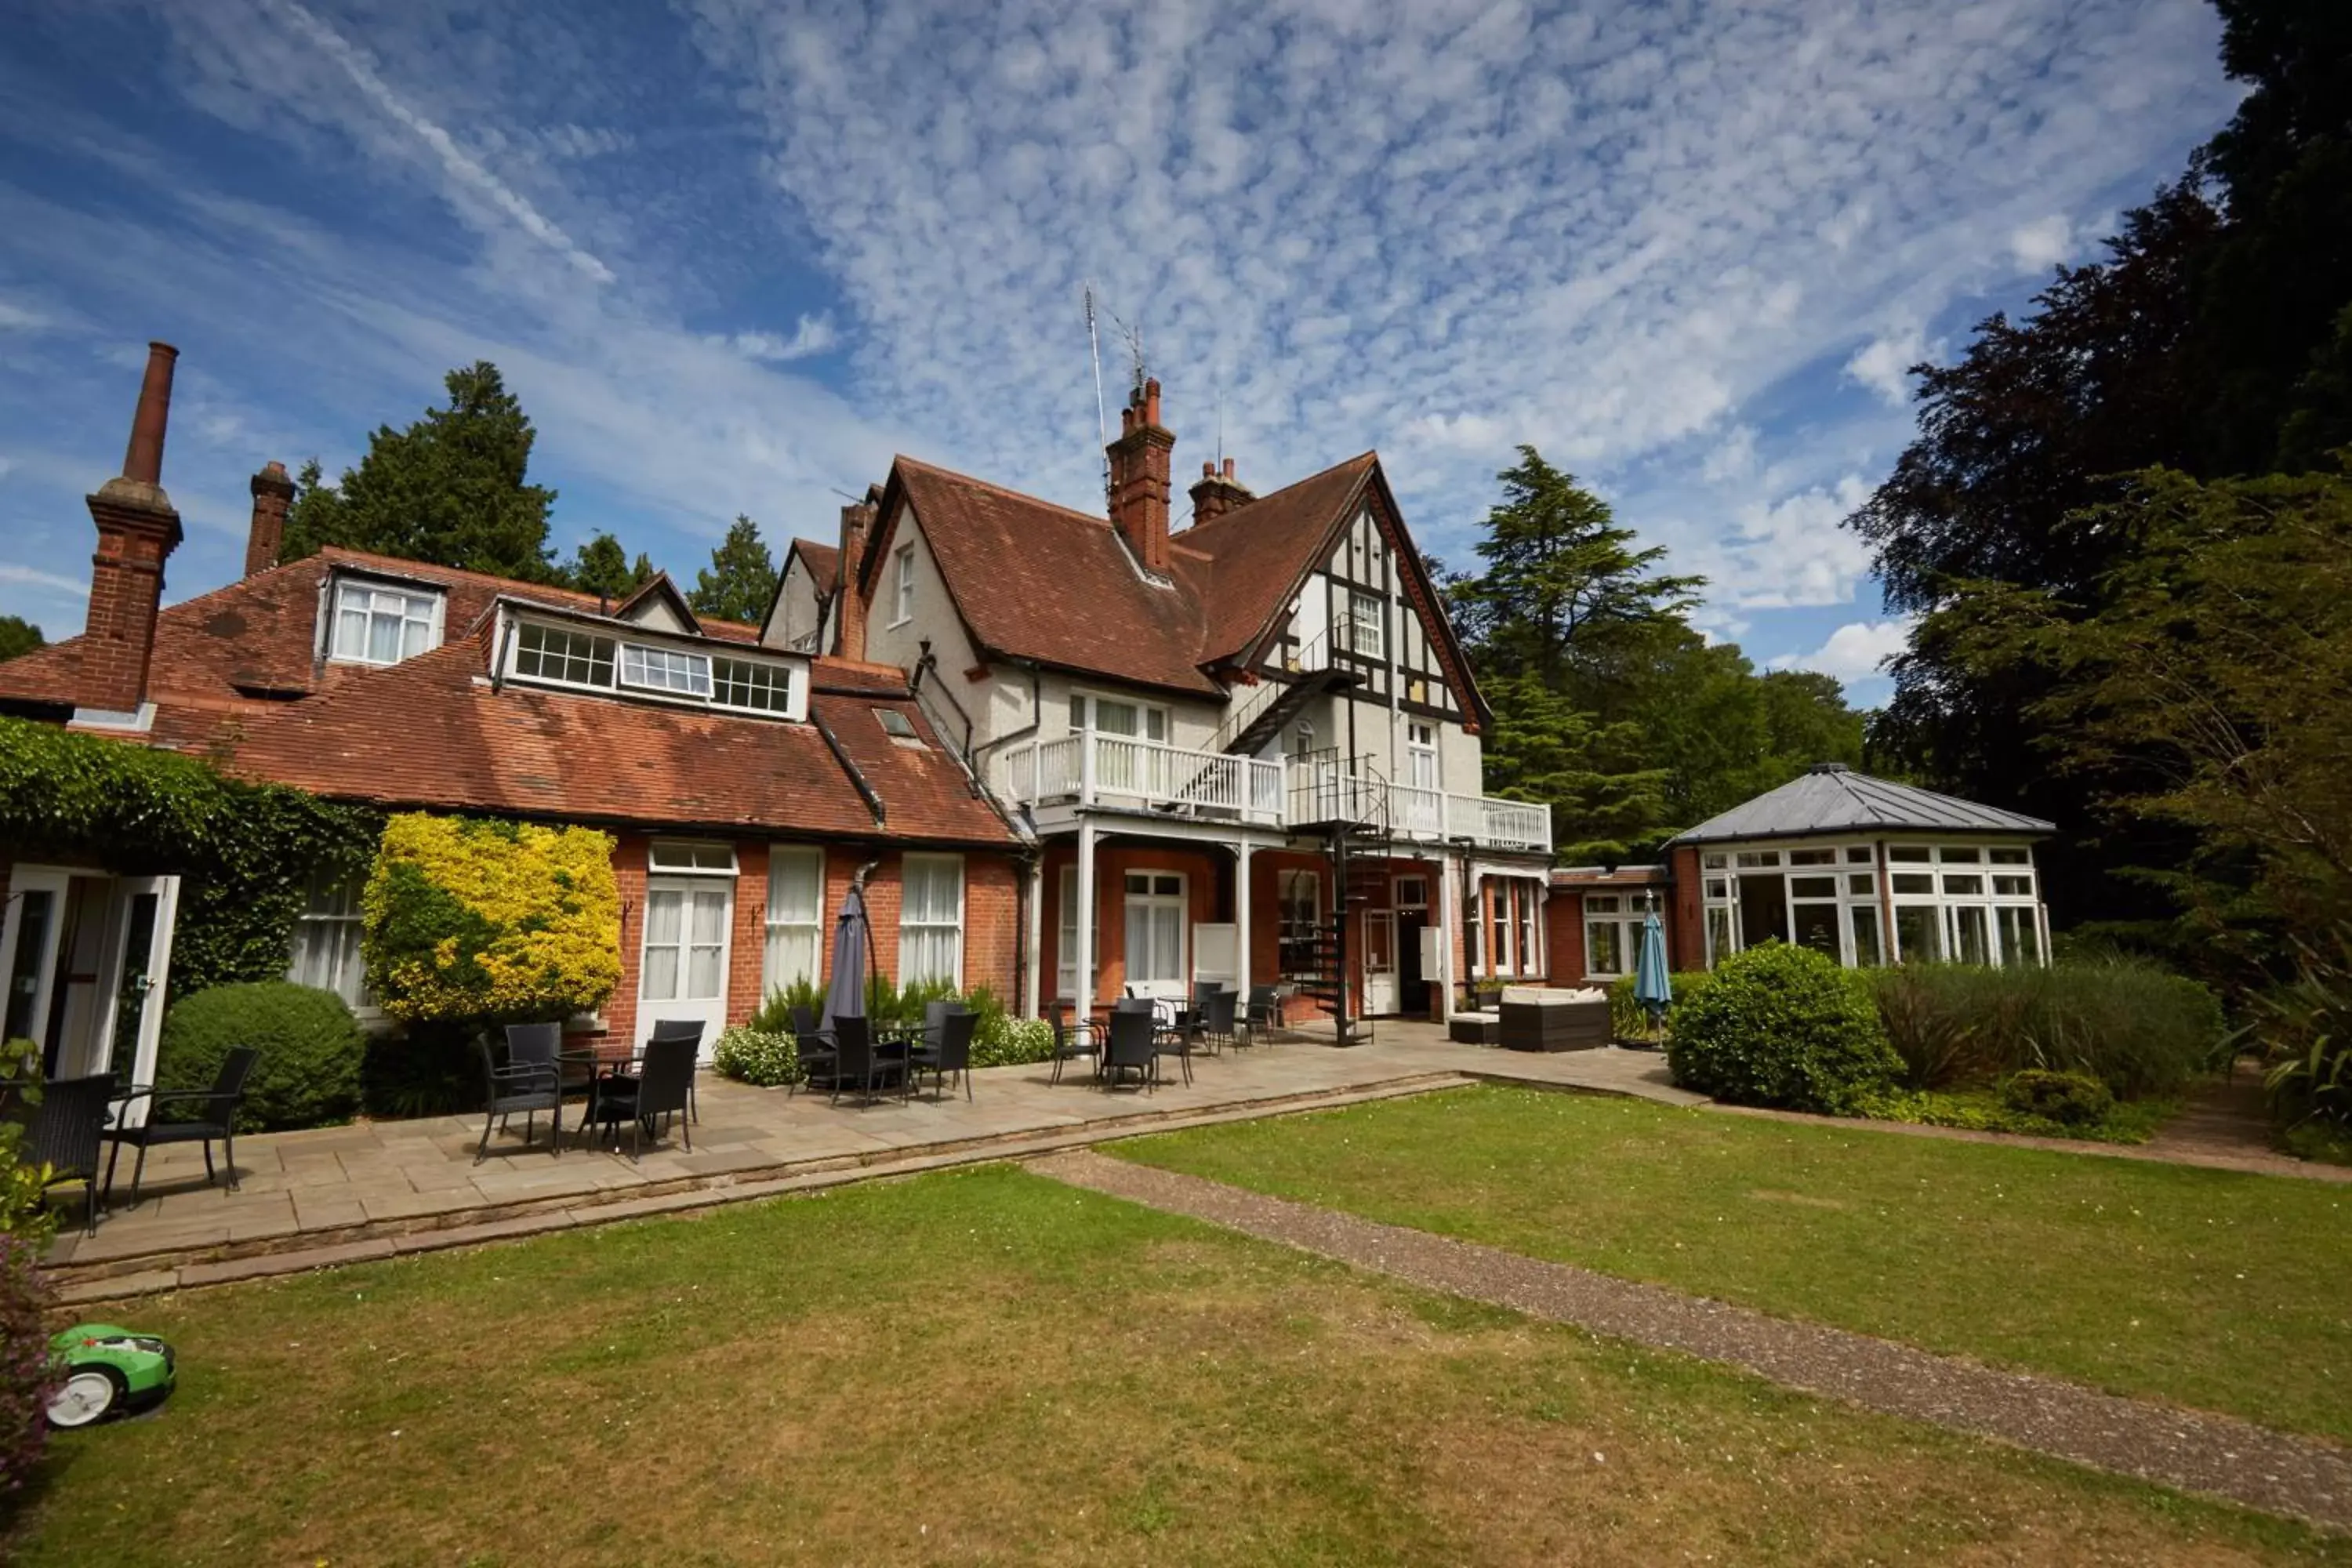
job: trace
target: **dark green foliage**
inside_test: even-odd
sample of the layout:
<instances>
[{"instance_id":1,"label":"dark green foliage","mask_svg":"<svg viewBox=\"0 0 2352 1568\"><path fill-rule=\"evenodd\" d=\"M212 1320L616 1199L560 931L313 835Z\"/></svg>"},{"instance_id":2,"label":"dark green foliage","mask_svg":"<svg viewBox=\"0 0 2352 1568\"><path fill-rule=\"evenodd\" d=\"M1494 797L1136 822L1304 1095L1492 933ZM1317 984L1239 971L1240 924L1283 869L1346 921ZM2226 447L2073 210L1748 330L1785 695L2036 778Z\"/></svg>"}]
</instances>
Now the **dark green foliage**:
<instances>
[{"instance_id":1,"label":"dark green foliage","mask_svg":"<svg viewBox=\"0 0 2352 1568\"><path fill-rule=\"evenodd\" d=\"M157 1058L156 1084L165 1089L209 1089L229 1049L250 1046L262 1053L248 1080L237 1121L239 1130L268 1131L323 1126L347 1121L359 1107L364 1035L347 1005L332 993L280 980L216 986L176 1000L166 1014ZM190 1118L204 1113L191 1107Z\"/></svg>"},{"instance_id":2,"label":"dark green foliage","mask_svg":"<svg viewBox=\"0 0 2352 1568\"><path fill-rule=\"evenodd\" d=\"M2160 1096L2131 1101L2116 1101L2095 1079L2081 1079L2104 1098L2105 1111L2086 1120L2063 1121L2013 1105L2000 1087L1979 1085L1939 1090L1892 1089L1864 1096L1856 1107L1858 1114L1871 1119L2038 1137L2058 1137L2121 1144L2144 1143L2181 1108L2178 1097Z\"/></svg>"},{"instance_id":3,"label":"dark green foliage","mask_svg":"<svg viewBox=\"0 0 2352 1568\"><path fill-rule=\"evenodd\" d=\"M2198 1074L2212 1066L2225 1037L2220 1002L2210 988L2144 960L2121 958L2100 963L2066 963L2046 967L1919 964L1866 972L1887 1037L1903 1064L1903 1083L1918 1091L1988 1084L2023 1069L2061 1070L2097 1078L2116 1097L2127 1100L2177 1094Z\"/></svg>"},{"instance_id":4,"label":"dark green foliage","mask_svg":"<svg viewBox=\"0 0 2352 1568\"><path fill-rule=\"evenodd\" d=\"M46 647L46 640L40 626L14 615L0 616L0 662Z\"/></svg>"},{"instance_id":5,"label":"dark green foliage","mask_svg":"<svg viewBox=\"0 0 2352 1568\"><path fill-rule=\"evenodd\" d=\"M825 989L810 977L797 979L787 986L771 991L749 1021L751 1027L767 1033L791 1033L793 1009L804 1007L814 1016L822 1016L825 1003Z\"/></svg>"},{"instance_id":6,"label":"dark green foliage","mask_svg":"<svg viewBox=\"0 0 2352 1568\"><path fill-rule=\"evenodd\" d=\"M170 982L175 995L186 995L222 984L281 977L287 970L292 931L314 876L347 880L368 863L383 827L381 813L328 802L293 789L227 778L204 760L0 717L0 838L18 858L87 860L122 874L181 874L183 884Z\"/></svg>"},{"instance_id":7,"label":"dark green foliage","mask_svg":"<svg viewBox=\"0 0 2352 1568\"><path fill-rule=\"evenodd\" d=\"M2115 1097L2101 1079L2082 1072L2031 1068L2013 1074L2000 1085L2003 1100L2013 1110L2047 1119L2070 1127L2088 1125L2102 1121L2115 1107Z\"/></svg>"},{"instance_id":8,"label":"dark green foliage","mask_svg":"<svg viewBox=\"0 0 2352 1568\"><path fill-rule=\"evenodd\" d=\"M299 493L289 510L281 558L299 559L326 545L339 545L524 581L554 581L546 535L554 490L525 482L535 431L495 365L480 361L444 377L449 401L401 431L380 426L358 468L345 470L339 486L327 487L316 458L305 465L299 478Z\"/></svg>"},{"instance_id":9,"label":"dark green foliage","mask_svg":"<svg viewBox=\"0 0 2352 1568\"><path fill-rule=\"evenodd\" d=\"M758 1086L775 1087L800 1081L804 1075L798 1060L796 1037L788 1029L770 1030L740 1025L723 1031L714 1045L712 1064L716 1071L726 1077Z\"/></svg>"},{"instance_id":10,"label":"dark green foliage","mask_svg":"<svg viewBox=\"0 0 2352 1568\"><path fill-rule=\"evenodd\" d=\"M564 584L579 592L596 595L616 605L657 574L648 558L640 552L633 564L614 535L602 531L576 549L573 561L560 573Z\"/></svg>"},{"instance_id":11,"label":"dark green foliage","mask_svg":"<svg viewBox=\"0 0 2352 1568\"><path fill-rule=\"evenodd\" d=\"M755 625L762 621L777 587L778 573L772 556L761 537L756 523L740 513L719 544L713 550L710 567L699 571L688 601L697 615Z\"/></svg>"},{"instance_id":12,"label":"dark green foliage","mask_svg":"<svg viewBox=\"0 0 2352 1568\"><path fill-rule=\"evenodd\" d=\"M1613 1037L1621 1040L1660 1043L1672 1033L1677 1011L1704 987L1712 976L1707 971L1669 971L1671 1000L1659 1025L1654 1026L1647 1008L1635 999L1636 974L1627 973L1608 987Z\"/></svg>"},{"instance_id":13,"label":"dark green foliage","mask_svg":"<svg viewBox=\"0 0 2352 1568\"><path fill-rule=\"evenodd\" d=\"M483 1101L485 1080L476 1040L479 1030L471 1022L434 1021L412 1022L398 1033L369 1036L360 1070L362 1109L372 1117L409 1119L452 1113L478 1107Z\"/></svg>"},{"instance_id":14,"label":"dark green foliage","mask_svg":"<svg viewBox=\"0 0 2352 1568\"><path fill-rule=\"evenodd\" d=\"M2317 1139L2323 1132L2336 1141L2352 1141L2352 922L2336 927L2326 942L2303 945L2294 982L2255 1000L2258 1016L2255 1032L2271 1064L2265 1083L2281 1122L2289 1129L2318 1129L2305 1139Z\"/></svg>"},{"instance_id":15,"label":"dark green foliage","mask_svg":"<svg viewBox=\"0 0 2352 1568\"><path fill-rule=\"evenodd\" d=\"M0 1230L0 1499L15 1497L39 1466L49 1430L44 1414L60 1379L49 1343L50 1331L46 1316L52 1300L41 1268L42 1243Z\"/></svg>"},{"instance_id":16,"label":"dark green foliage","mask_svg":"<svg viewBox=\"0 0 2352 1568\"><path fill-rule=\"evenodd\" d=\"M1832 961L1806 948L1769 942L1728 957L1713 971L1709 983L1676 1009L1667 1048L1669 1065L1676 1083L1729 1102L1837 1114L1852 1113L1864 1095L1888 1087L1902 1066L1885 1037L1864 973L1843 970Z\"/></svg>"}]
</instances>

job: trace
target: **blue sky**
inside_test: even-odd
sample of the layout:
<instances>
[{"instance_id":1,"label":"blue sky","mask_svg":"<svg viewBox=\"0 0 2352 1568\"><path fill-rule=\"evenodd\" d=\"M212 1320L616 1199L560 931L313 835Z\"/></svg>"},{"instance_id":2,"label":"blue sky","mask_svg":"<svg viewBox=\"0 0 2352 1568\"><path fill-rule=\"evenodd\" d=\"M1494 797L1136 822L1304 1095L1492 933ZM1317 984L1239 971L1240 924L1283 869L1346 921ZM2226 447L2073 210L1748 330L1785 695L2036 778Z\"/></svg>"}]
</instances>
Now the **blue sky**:
<instances>
[{"instance_id":1,"label":"blue sky","mask_svg":"<svg viewBox=\"0 0 2352 1568\"><path fill-rule=\"evenodd\" d=\"M1876 659L1900 640L1842 518L1882 476L1912 430L1902 367L1952 353L1983 314L2022 303L2056 262L2079 258L2231 110L2210 11L2197 0L1797 0L1621 5L1087 3L859 9L713 0L672 5L196 0L0 6L0 611L78 631L92 534L81 497L117 469L148 338L183 349L164 479L190 529L168 572L172 599L217 587L240 569L249 475L266 459L355 461L372 427L415 418L454 363L495 360L540 427L534 478L556 487L560 549L606 527L687 579L739 510L771 539L831 538L841 490L862 491L898 450L1099 510L1083 288L1140 330L1176 434L1178 482L1218 445L1262 490L1376 447L1424 546L1460 563L1516 442L1531 441L1611 498L1622 519L1711 581L1703 624L1766 661L1826 668L1877 701Z\"/></svg>"}]
</instances>

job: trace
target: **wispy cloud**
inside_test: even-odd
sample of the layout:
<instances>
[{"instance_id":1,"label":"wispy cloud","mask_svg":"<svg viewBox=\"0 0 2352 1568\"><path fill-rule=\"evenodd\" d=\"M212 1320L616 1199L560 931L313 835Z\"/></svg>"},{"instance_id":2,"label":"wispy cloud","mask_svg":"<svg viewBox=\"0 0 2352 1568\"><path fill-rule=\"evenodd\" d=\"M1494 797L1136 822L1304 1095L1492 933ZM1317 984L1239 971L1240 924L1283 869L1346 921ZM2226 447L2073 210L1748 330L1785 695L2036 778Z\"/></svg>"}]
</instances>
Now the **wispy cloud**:
<instances>
[{"instance_id":1,"label":"wispy cloud","mask_svg":"<svg viewBox=\"0 0 2352 1568\"><path fill-rule=\"evenodd\" d=\"M0 562L0 582L39 588L58 595L77 599L87 598L88 582L37 568L12 563Z\"/></svg>"},{"instance_id":2,"label":"wispy cloud","mask_svg":"<svg viewBox=\"0 0 2352 1568\"><path fill-rule=\"evenodd\" d=\"M788 337L751 330L715 339L747 358L766 363L786 363L828 353L841 341L830 315L814 316L800 315L793 331Z\"/></svg>"},{"instance_id":3,"label":"wispy cloud","mask_svg":"<svg viewBox=\"0 0 2352 1568\"><path fill-rule=\"evenodd\" d=\"M1905 650L1911 625L1907 618L1848 623L1836 628L1818 648L1773 658L1769 664L1774 669L1807 669L1827 674L1849 684L1883 675L1886 661Z\"/></svg>"}]
</instances>

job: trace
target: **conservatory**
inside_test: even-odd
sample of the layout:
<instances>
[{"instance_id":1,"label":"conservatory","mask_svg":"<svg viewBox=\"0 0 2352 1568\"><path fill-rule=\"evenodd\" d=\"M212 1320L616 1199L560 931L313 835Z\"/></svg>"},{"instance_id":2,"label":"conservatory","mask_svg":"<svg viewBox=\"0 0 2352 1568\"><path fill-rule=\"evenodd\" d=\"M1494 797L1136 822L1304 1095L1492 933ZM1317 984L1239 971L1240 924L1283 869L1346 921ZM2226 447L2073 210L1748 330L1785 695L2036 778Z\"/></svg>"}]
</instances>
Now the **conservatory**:
<instances>
[{"instance_id":1,"label":"conservatory","mask_svg":"<svg viewBox=\"0 0 2352 1568\"><path fill-rule=\"evenodd\" d=\"M1849 966L1942 962L2000 965L2043 963L2049 934L2032 846L2055 830L2051 823L1852 772L1842 763L1822 763L1792 782L1708 821L1671 841L1680 916L1699 925L1678 948L1710 967L1726 954L1773 939L1810 946Z\"/></svg>"}]
</instances>

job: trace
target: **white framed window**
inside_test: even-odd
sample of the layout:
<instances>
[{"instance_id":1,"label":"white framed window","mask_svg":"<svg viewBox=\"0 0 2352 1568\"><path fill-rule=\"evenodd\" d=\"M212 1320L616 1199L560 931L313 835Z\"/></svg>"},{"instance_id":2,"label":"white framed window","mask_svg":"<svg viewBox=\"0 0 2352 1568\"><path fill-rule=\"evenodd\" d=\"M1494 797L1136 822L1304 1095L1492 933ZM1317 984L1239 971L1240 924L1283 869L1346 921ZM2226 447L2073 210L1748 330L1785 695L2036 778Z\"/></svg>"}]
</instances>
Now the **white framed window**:
<instances>
[{"instance_id":1,"label":"white framed window","mask_svg":"<svg viewBox=\"0 0 2352 1568\"><path fill-rule=\"evenodd\" d=\"M1377 595L1350 590L1349 597L1348 613L1350 649L1356 654L1376 658L1384 657L1385 604Z\"/></svg>"},{"instance_id":2,"label":"white framed window","mask_svg":"<svg viewBox=\"0 0 2352 1568\"><path fill-rule=\"evenodd\" d=\"M1420 721L1409 721L1407 725L1408 759L1407 782L1413 788L1434 790L1439 787L1439 759L1434 725Z\"/></svg>"},{"instance_id":3,"label":"white framed window","mask_svg":"<svg viewBox=\"0 0 2352 1568\"><path fill-rule=\"evenodd\" d=\"M1548 967L1537 939L1537 903L1534 886L1517 881L1514 885L1517 927L1517 944L1520 972L1523 975L1533 976L1542 974Z\"/></svg>"},{"instance_id":4,"label":"white framed window","mask_svg":"<svg viewBox=\"0 0 2352 1568\"><path fill-rule=\"evenodd\" d=\"M1497 880L1493 886L1491 892L1491 915L1494 930L1495 962L1494 972L1501 976L1516 976L1510 913L1510 889L1508 882Z\"/></svg>"},{"instance_id":5,"label":"white framed window","mask_svg":"<svg viewBox=\"0 0 2352 1568\"><path fill-rule=\"evenodd\" d=\"M723 997L731 909L731 889L722 884L669 884L647 888L641 963L640 999L654 1002L714 1002Z\"/></svg>"},{"instance_id":6,"label":"white framed window","mask_svg":"<svg viewBox=\"0 0 2352 1568\"><path fill-rule=\"evenodd\" d=\"M654 872L671 875L692 874L734 876L739 868L731 844L675 840L654 840L648 847L648 867Z\"/></svg>"},{"instance_id":7,"label":"white framed window","mask_svg":"<svg viewBox=\"0 0 2352 1568\"><path fill-rule=\"evenodd\" d=\"M517 628L514 670L519 677L572 685L610 689L614 683L616 640L534 622L522 622Z\"/></svg>"},{"instance_id":8,"label":"white framed window","mask_svg":"<svg viewBox=\"0 0 2352 1568\"><path fill-rule=\"evenodd\" d=\"M712 700L715 705L780 714L790 712L792 682L790 667L761 661L721 658L711 661Z\"/></svg>"},{"instance_id":9,"label":"white framed window","mask_svg":"<svg viewBox=\"0 0 2352 1568\"><path fill-rule=\"evenodd\" d=\"M373 999L365 987L362 949L361 879L341 879L313 875L302 913L298 916L292 936L287 978L293 983L331 991L356 1010L372 1006Z\"/></svg>"},{"instance_id":10,"label":"white framed window","mask_svg":"<svg viewBox=\"0 0 2352 1568\"><path fill-rule=\"evenodd\" d=\"M900 548L895 554L895 571L893 626L903 625L911 619L914 605L916 583L914 548L911 543Z\"/></svg>"},{"instance_id":11,"label":"white framed window","mask_svg":"<svg viewBox=\"0 0 2352 1568\"><path fill-rule=\"evenodd\" d=\"M336 584L331 656L337 661L384 665L394 664L436 647L441 640L443 599L439 593L399 588L341 578Z\"/></svg>"},{"instance_id":12,"label":"white framed window","mask_svg":"<svg viewBox=\"0 0 2352 1568\"><path fill-rule=\"evenodd\" d=\"M1170 714L1166 707L1074 690L1071 697L1071 727L1074 731L1093 731L1105 734L1165 743L1170 735Z\"/></svg>"},{"instance_id":13,"label":"white framed window","mask_svg":"<svg viewBox=\"0 0 2352 1568\"><path fill-rule=\"evenodd\" d=\"M963 906L963 863L961 856L909 854L902 857L902 896L899 931L899 985L919 981L944 981L960 988Z\"/></svg>"},{"instance_id":14,"label":"white framed window","mask_svg":"<svg viewBox=\"0 0 2352 1568\"><path fill-rule=\"evenodd\" d=\"M1144 870L1126 872L1123 882L1126 948L1126 982L1130 986L1181 984L1187 982L1186 948L1188 906L1184 878L1177 873Z\"/></svg>"},{"instance_id":15,"label":"white framed window","mask_svg":"<svg viewBox=\"0 0 2352 1568\"><path fill-rule=\"evenodd\" d=\"M1644 921L1633 900L1623 895L1586 895L1582 902L1586 924L1586 970L1589 974L1614 976L1633 972L1637 965Z\"/></svg>"},{"instance_id":16,"label":"white framed window","mask_svg":"<svg viewBox=\"0 0 2352 1568\"><path fill-rule=\"evenodd\" d=\"M1482 881L1475 883L1469 916L1465 924L1467 965L1466 972L1471 978L1479 977L1486 969L1486 945L1485 925L1486 894Z\"/></svg>"},{"instance_id":17,"label":"white framed window","mask_svg":"<svg viewBox=\"0 0 2352 1568\"><path fill-rule=\"evenodd\" d=\"M708 699L711 694L710 658L699 653L634 644L622 645L621 680L625 685L657 691Z\"/></svg>"},{"instance_id":18,"label":"white framed window","mask_svg":"<svg viewBox=\"0 0 2352 1568\"><path fill-rule=\"evenodd\" d=\"M824 853L816 847L777 845L770 848L762 994L772 994L802 981L817 982L822 974Z\"/></svg>"}]
</instances>

